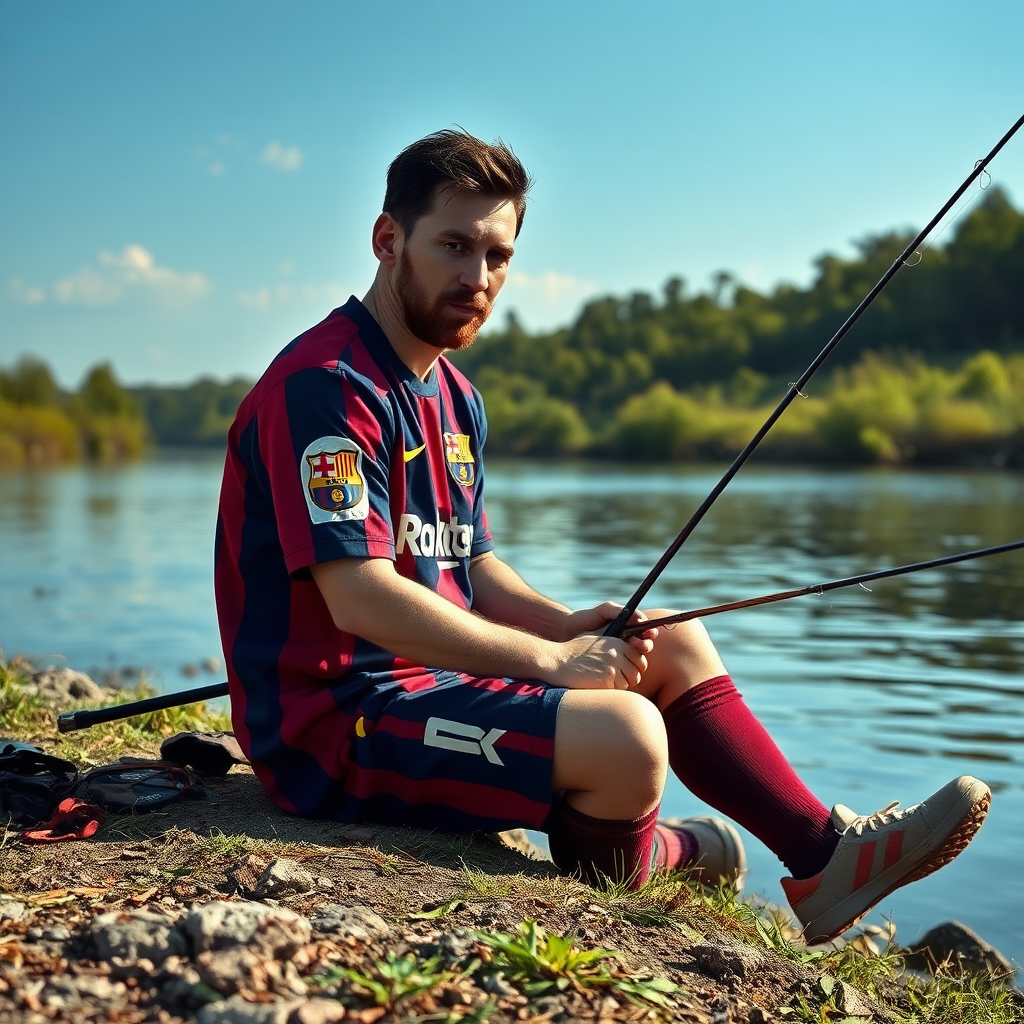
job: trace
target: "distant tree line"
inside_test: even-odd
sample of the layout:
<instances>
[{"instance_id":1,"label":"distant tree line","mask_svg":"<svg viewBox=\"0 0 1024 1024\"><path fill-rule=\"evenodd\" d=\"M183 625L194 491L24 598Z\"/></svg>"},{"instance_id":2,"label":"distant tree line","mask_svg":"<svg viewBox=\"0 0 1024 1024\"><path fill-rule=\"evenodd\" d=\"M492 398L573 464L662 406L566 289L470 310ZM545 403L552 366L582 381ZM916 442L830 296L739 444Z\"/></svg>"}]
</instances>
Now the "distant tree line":
<instances>
[{"instance_id":1,"label":"distant tree line","mask_svg":"<svg viewBox=\"0 0 1024 1024\"><path fill-rule=\"evenodd\" d=\"M253 383L238 378L223 384L205 377L187 386L126 388L117 381L112 366L105 362L89 369L77 393L61 391L47 364L26 356L9 369L0 370L0 466L72 462L82 459L105 462L138 458L151 446L222 445L238 406Z\"/></svg>"},{"instance_id":2,"label":"distant tree line","mask_svg":"<svg viewBox=\"0 0 1024 1024\"><path fill-rule=\"evenodd\" d=\"M488 406L490 450L545 453L611 453L633 458L721 456L737 451L760 421L748 412L772 407L914 236L908 231L871 236L859 242L853 259L826 253L815 261L816 275L806 289L783 283L766 295L741 285L727 272L716 274L711 290L690 295L682 278L669 278L659 300L647 292L601 297L587 303L571 326L529 334L511 313L504 329L488 334L454 359L482 389ZM1015 209L1003 191L994 186L952 232L948 245L927 248L919 265L903 269L839 346L812 390L822 400L786 414L791 424L779 423L767 448L778 457L876 459L880 453L944 451L952 459L994 444L1005 455L1016 450L1024 392L1020 359L1024 349L1024 213ZM832 420L818 422L833 398L845 408L850 387L870 379L889 389L911 388L927 364L935 367L933 397L920 400L932 411L894 429L892 444L854 443ZM999 400L978 413L949 412L948 429L938 430L942 402L988 402L956 375L968 359L985 350L984 365L1000 376ZM951 424L958 418L973 425L961 437ZM991 433L980 437L982 420L991 425Z\"/></svg>"},{"instance_id":3,"label":"distant tree line","mask_svg":"<svg viewBox=\"0 0 1024 1024\"><path fill-rule=\"evenodd\" d=\"M706 291L690 295L682 278L669 278L659 299L644 291L588 301L572 324L553 331L528 333L512 313L503 329L488 333L454 359L483 391L488 410L490 451L544 455L610 455L634 460L729 457L742 447L795 379L909 242L911 232L891 232L862 239L851 259L825 253L815 261L815 277L806 289L783 283L765 295L742 285L723 270ZM768 437L764 451L769 457L806 460L1024 463L1024 214L995 186L951 231L947 245L927 248L919 265L902 270L833 354L805 400L797 400ZM91 368L77 393L62 393L45 364L27 358L0 373L0 464L137 457L148 445L220 445L250 382L240 379L221 384L207 377L182 387L121 387L108 363Z\"/></svg>"}]
</instances>

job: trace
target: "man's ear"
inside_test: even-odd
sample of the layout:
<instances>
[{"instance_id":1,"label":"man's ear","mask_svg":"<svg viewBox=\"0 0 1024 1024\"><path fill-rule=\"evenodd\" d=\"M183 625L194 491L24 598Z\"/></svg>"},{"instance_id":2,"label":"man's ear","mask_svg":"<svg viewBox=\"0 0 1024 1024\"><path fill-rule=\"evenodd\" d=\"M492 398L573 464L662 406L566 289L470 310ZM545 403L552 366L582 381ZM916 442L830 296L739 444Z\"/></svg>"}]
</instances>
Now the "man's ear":
<instances>
[{"instance_id":1,"label":"man's ear","mask_svg":"<svg viewBox=\"0 0 1024 1024\"><path fill-rule=\"evenodd\" d=\"M375 222L372 233L372 246L374 254L381 264L390 267L395 265L404 240L404 233L401 227L388 212L382 212Z\"/></svg>"}]
</instances>

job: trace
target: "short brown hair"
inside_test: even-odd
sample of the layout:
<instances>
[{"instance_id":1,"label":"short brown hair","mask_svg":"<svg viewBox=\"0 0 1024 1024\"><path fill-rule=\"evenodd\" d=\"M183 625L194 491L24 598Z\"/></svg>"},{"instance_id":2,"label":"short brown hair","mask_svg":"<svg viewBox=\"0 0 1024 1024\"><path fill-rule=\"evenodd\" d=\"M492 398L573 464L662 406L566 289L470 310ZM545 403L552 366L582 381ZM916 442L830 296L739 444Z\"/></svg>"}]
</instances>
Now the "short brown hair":
<instances>
[{"instance_id":1,"label":"short brown hair","mask_svg":"<svg viewBox=\"0 0 1024 1024\"><path fill-rule=\"evenodd\" d=\"M431 210L439 189L450 186L457 190L508 199L514 203L517 218L516 235L520 232L526 208L526 195L533 181L517 157L500 139L492 146L462 130L446 129L431 134L405 148L389 166L383 208L410 234L417 220Z\"/></svg>"}]
</instances>

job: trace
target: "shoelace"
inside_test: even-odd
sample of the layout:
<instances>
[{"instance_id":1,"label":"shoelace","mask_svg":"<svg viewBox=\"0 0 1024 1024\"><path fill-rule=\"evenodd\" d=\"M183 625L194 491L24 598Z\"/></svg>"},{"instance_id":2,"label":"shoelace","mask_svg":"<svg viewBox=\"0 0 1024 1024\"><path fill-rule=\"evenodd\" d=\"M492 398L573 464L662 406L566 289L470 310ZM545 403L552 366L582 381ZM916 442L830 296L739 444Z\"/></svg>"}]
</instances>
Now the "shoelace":
<instances>
[{"instance_id":1,"label":"shoelace","mask_svg":"<svg viewBox=\"0 0 1024 1024\"><path fill-rule=\"evenodd\" d=\"M899 806L899 801L893 801L885 807L869 815L859 817L848 825L843 834L852 830L858 835L862 834L865 828L877 830L879 826L887 824L892 820L898 820L905 814L907 810L899 811L895 809Z\"/></svg>"}]
</instances>

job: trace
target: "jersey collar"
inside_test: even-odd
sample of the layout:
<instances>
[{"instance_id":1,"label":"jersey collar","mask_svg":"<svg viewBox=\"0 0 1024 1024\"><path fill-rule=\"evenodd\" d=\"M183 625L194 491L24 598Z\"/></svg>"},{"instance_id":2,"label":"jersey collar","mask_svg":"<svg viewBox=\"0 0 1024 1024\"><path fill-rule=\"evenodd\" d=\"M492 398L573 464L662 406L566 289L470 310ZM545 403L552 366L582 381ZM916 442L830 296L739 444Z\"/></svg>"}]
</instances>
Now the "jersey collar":
<instances>
[{"instance_id":1,"label":"jersey collar","mask_svg":"<svg viewBox=\"0 0 1024 1024\"><path fill-rule=\"evenodd\" d=\"M395 375L413 392L424 397L432 397L438 393L438 385L436 365L432 368L426 381L421 380L400 358L380 326L369 311L358 298L352 296L338 311L357 325L361 339L376 360L381 364L390 368Z\"/></svg>"}]
</instances>

